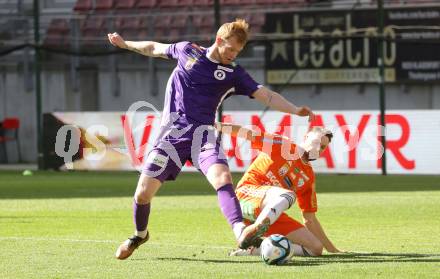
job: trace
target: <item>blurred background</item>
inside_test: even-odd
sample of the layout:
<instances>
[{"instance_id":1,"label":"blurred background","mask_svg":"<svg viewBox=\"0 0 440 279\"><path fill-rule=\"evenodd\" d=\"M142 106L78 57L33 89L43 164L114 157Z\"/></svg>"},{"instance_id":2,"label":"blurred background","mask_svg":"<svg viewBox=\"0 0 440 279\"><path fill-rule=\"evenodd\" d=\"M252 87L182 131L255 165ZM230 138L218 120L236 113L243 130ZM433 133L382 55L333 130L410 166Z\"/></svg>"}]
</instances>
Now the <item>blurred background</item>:
<instances>
[{"instance_id":1,"label":"blurred background","mask_svg":"<svg viewBox=\"0 0 440 279\"><path fill-rule=\"evenodd\" d=\"M102 113L125 112L135 101L145 100L162 110L166 83L176 61L154 59L114 48L107 42L107 32L118 32L127 40L152 40L163 42L191 41L207 47L212 44L218 24L244 17L251 25L252 38L237 61L258 81L281 93L284 97L298 105L309 105L324 117L324 123L345 123L337 115L344 112L345 122L359 128L365 115L376 124L383 123L375 117L387 111L404 117L407 123L391 118L386 121L399 124L389 156L401 163L399 173L417 169L417 159L411 154L426 154L420 161L432 155L427 164L433 164L440 155L428 147L436 145L436 132L440 127L440 55L438 50L440 35L440 4L434 0L336 0L332 1L304 0L61 0L32 1L28 0L0 0L0 125L0 161L4 164L40 162L40 168L57 168L61 166L54 151L56 131L64 124L85 123L80 132L82 148L93 143L84 139L89 119L109 119L113 117ZM242 97L235 97L224 101L223 111L244 113L258 111L261 119L265 107ZM110 123L120 124L118 139L114 140L112 132L101 140L120 144L123 132L119 113ZM348 157L335 173L353 170ZM419 169L419 173L440 173L438 168ZM373 170L365 171L379 173L382 165L374 163ZM281 116L273 115L268 121L282 122ZM408 150L402 149L407 142L415 142ZM412 137L417 134L425 134L421 139ZM133 141L141 141L142 133ZM346 134L340 133L341 143ZM327 157L323 170L329 165ZM407 126L412 133L406 136ZM82 157L81 148L76 156Z\"/></svg>"}]
</instances>

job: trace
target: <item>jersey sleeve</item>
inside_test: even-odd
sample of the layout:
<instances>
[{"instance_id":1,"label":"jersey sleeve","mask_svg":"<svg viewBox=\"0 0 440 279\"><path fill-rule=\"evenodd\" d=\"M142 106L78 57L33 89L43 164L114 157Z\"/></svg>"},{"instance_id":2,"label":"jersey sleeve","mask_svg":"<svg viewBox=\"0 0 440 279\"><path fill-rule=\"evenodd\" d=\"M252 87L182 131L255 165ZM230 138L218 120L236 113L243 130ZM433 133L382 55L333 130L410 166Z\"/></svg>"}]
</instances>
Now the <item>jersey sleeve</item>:
<instances>
[{"instance_id":1,"label":"jersey sleeve","mask_svg":"<svg viewBox=\"0 0 440 279\"><path fill-rule=\"evenodd\" d=\"M317 198L315 188L315 182L311 180L311 183L309 187L303 192L299 193L297 191L297 195L298 205L302 212L317 212L318 208L317 203Z\"/></svg>"},{"instance_id":2,"label":"jersey sleeve","mask_svg":"<svg viewBox=\"0 0 440 279\"><path fill-rule=\"evenodd\" d=\"M237 78L236 78L234 86L235 88L235 95L242 95L247 96L251 98L253 98L252 94L262 86L253 79L244 69L239 66Z\"/></svg>"},{"instance_id":3,"label":"jersey sleeve","mask_svg":"<svg viewBox=\"0 0 440 279\"><path fill-rule=\"evenodd\" d=\"M182 41L184 42L180 42L172 44L166 49L166 55L171 59L179 59L180 56L184 55L185 51L185 49L189 44L190 46L190 42L186 41Z\"/></svg>"},{"instance_id":4,"label":"jersey sleeve","mask_svg":"<svg viewBox=\"0 0 440 279\"><path fill-rule=\"evenodd\" d=\"M285 137L280 135L267 133L262 134L264 135L255 136L253 141L251 143L251 148L264 152L270 156L275 159L280 157L284 152L290 152L295 150L296 145L289 140Z\"/></svg>"}]
</instances>

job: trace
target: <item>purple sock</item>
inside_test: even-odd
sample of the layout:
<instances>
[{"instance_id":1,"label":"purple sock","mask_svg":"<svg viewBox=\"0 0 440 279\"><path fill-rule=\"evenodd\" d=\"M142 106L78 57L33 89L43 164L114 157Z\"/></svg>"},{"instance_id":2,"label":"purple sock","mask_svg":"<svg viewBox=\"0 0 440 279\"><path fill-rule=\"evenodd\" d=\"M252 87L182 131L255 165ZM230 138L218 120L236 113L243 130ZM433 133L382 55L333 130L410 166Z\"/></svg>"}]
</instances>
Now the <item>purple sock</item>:
<instances>
[{"instance_id":1,"label":"purple sock","mask_svg":"<svg viewBox=\"0 0 440 279\"><path fill-rule=\"evenodd\" d=\"M232 227L235 223L243 221L242 213L239 202L235 194L232 184L226 184L217 190L218 199L221 210L223 214L226 218L228 222Z\"/></svg>"},{"instance_id":2,"label":"purple sock","mask_svg":"<svg viewBox=\"0 0 440 279\"><path fill-rule=\"evenodd\" d=\"M152 203L144 204L137 204L136 201L133 201L133 217L135 226L137 231L144 231L147 227L150 211L150 204Z\"/></svg>"}]
</instances>

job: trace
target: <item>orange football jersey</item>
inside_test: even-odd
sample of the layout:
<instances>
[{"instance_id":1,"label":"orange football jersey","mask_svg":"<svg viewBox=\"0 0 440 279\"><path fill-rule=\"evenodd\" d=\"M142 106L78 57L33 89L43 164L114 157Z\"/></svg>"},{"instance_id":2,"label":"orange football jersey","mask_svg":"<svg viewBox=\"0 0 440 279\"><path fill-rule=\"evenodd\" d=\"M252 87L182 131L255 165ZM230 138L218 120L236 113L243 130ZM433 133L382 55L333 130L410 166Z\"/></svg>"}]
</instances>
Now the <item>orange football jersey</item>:
<instances>
[{"instance_id":1,"label":"orange football jersey","mask_svg":"<svg viewBox=\"0 0 440 279\"><path fill-rule=\"evenodd\" d=\"M298 154L297 146L289 138L279 135L269 134L267 133L262 136L255 137L252 143L252 148L260 150L261 152L250 166L238 184L237 188L245 185L260 186L266 186L268 185L281 187L296 192L298 204L303 212L317 212L317 201L315 189L315 176L311 164L303 162Z\"/></svg>"}]
</instances>

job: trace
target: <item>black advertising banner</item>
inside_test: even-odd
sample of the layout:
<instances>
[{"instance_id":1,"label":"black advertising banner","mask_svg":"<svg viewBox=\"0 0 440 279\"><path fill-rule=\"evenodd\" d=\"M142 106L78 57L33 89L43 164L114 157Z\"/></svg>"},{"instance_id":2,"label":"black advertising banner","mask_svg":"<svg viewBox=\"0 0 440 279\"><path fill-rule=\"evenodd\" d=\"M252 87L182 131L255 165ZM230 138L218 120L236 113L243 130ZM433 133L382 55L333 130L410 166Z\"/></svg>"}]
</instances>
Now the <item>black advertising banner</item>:
<instances>
[{"instance_id":1,"label":"black advertising banner","mask_svg":"<svg viewBox=\"0 0 440 279\"><path fill-rule=\"evenodd\" d=\"M271 40L266 46L266 73L267 83L272 84L343 83L360 82L365 83L378 81L377 32L377 10L365 9L357 10L305 11L298 12L266 13L266 33L276 40ZM385 82L440 82L440 7L422 7L424 8L384 9L384 29L385 45L384 50Z\"/></svg>"}]
</instances>

